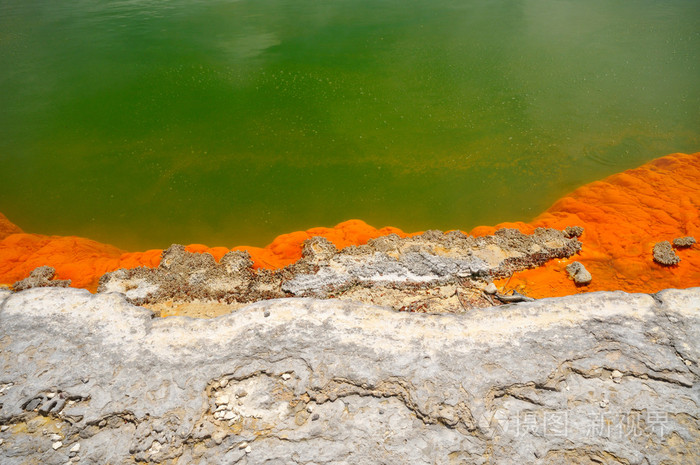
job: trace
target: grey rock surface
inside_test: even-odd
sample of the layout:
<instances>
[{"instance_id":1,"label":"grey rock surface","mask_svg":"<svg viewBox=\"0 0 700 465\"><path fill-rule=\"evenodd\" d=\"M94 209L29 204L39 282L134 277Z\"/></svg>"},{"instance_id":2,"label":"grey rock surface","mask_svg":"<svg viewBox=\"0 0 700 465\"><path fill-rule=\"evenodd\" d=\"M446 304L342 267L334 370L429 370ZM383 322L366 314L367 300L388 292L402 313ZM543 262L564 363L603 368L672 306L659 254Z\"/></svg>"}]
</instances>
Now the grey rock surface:
<instances>
[{"instance_id":1,"label":"grey rock surface","mask_svg":"<svg viewBox=\"0 0 700 465\"><path fill-rule=\"evenodd\" d=\"M40 288L0 296L0 464L120 464L143 463L196 464L404 464L509 464L622 463L627 464L698 463L700 438L700 289L669 290L654 294L596 293L510 305L460 314L410 314L339 300L288 299L257 302L227 316L206 320L177 317L154 319L149 311L126 302L123 294L92 294L76 289Z\"/></svg>"},{"instance_id":2,"label":"grey rock surface","mask_svg":"<svg viewBox=\"0 0 700 465\"><path fill-rule=\"evenodd\" d=\"M566 271L576 284L583 285L589 284L592 280L592 276L582 263L575 261L570 264L566 266Z\"/></svg>"}]
</instances>

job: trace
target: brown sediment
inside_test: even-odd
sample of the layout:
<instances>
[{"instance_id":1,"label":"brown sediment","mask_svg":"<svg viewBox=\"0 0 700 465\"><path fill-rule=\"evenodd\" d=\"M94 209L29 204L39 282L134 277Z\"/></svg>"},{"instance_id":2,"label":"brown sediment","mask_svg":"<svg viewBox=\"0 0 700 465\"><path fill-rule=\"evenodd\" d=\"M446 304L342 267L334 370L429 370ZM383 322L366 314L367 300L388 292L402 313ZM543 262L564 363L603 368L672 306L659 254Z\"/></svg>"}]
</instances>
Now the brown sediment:
<instances>
[{"instance_id":1,"label":"brown sediment","mask_svg":"<svg viewBox=\"0 0 700 465\"><path fill-rule=\"evenodd\" d=\"M700 251L697 245L676 249L681 261L677 266L668 267L655 263L652 257L653 248L656 243L684 236L697 236L700 232L700 153L668 155L639 167L584 186L558 201L549 209L530 223L505 223L492 227L477 227L470 233L476 236L492 235L500 228L515 228L530 235L539 227L566 230L567 237L579 236L583 250L571 259L555 259L538 268L517 272L508 280L497 281L499 287L505 286L535 297L561 296L583 292L618 289L630 292L653 292L670 287L685 288L700 285ZM158 267L163 250L129 253L112 246L83 238L26 234L0 214L0 283L11 284L24 278L37 267L47 265L56 269L58 280L71 279L73 286L96 290L99 277L109 272L123 268ZM186 246L185 251L211 254L218 261L231 250L248 252L255 270L276 270L296 262L301 258L304 241L316 236L324 237L339 249L354 245L366 244L370 239L395 234L399 237L413 236L421 233L407 234L396 228L376 229L359 220L351 220L330 228L317 228L281 235L266 247L208 247L197 244ZM575 259L592 274L592 282L586 286L576 286L564 269ZM265 274L274 271L256 271Z\"/></svg>"}]
</instances>

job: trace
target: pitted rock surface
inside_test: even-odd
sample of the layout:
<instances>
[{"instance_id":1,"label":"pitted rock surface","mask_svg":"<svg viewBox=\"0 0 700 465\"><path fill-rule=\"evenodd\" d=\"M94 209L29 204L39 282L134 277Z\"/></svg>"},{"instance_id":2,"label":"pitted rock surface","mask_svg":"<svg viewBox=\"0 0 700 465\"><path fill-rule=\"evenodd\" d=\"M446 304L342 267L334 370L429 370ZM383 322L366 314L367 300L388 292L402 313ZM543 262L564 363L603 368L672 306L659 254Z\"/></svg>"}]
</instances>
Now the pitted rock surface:
<instances>
[{"instance_id":1,"label":"pitted rock surface","mask_svg":"<svg viewBox=\"0 0 700 465\"><path fill-rule=\"evenodd\" d=\"M254 303L228 315L206 321L180 317L154 319L151 311L129 304L121 294L92 294L76 289L41 288L0 295L0 463L11 465L29 463L62 464L79 459L79 464L132 463L204 464L217 463L262 464L399 463L424 464L697 463L700 438L700 369L700 288L664 291L657 294L593 293L455 314L412 314L341 300L285 299Z\"/></svg>"},{"instance_id":2,"label":"pitted rock surface","mask_svg":"<svg viewBox=\"0 0 700 465\"><path fill-rule=\"evenodd\" d=\"M656 244L655 245L652 252L654 261L662 265L669 266L677 265L680 261L680 258L673 249L670 242L666 241L663 241Z\"/></svg>"},{"instance_id":3,"label":"pitted rock surface","mask_svg":"<svg viewBox=\"0 0 700 465\"><path fill-rule=\"evenodd\" d=\"M695 243L696 245L696 240L694 237L690 236L686 236L678 238L677 238L673 240L673 247L678 248L687 248L692 247Z\"/></svg>"}]
</instances>

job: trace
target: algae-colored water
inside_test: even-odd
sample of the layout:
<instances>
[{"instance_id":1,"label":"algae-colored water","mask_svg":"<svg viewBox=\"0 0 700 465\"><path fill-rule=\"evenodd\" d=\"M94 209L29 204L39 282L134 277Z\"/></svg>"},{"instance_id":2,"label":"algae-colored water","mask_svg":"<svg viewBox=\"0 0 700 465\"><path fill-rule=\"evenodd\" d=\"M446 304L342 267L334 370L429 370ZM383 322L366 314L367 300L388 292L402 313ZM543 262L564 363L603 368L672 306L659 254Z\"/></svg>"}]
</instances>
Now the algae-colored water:
<instances>
[{"instance_id":1,"label":"algae-colored water","mask_svg":"<svg viewBox=\"0 0 700 465\"><path fill-rule=\"evenodd\" d=\"M263 245L279 234L359 217L376 226L392 225L406 230L459 229L510 220L529 220L574 187L675 151L696 152L700 146L700 1L549 0L459 1L431 0L171 0L65 0L2 0L0 8L0 211L29 232L86 236L127 248L164 247L174 242L232 246L240 244Z\"/></svg>"}]
</instances>

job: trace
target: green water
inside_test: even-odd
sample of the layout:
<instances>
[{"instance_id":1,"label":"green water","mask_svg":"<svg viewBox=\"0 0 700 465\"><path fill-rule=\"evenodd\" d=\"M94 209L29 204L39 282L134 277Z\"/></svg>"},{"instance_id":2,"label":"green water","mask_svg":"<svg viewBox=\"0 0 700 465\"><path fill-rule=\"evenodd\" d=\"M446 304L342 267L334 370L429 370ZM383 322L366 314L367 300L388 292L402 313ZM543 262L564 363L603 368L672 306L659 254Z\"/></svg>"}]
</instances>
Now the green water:
<instances>
[{"instance_id":1,"label":"green water","mask_svg":"<svg viewBox=\"0 0 700 465\"><path fill-rule=\"evenodd\" d=\"M0 211L29 232L81 235L132 249L166 246L174 242L232 246L241 244L264 245L278 234L358 218L377 226L393 225L406 230L462 229L509 220L529 220L562 195L580 185L669 153L700 151L700 2L696 0L463 0L171 0L0 0Z\"/></svg>"}]
</instances>

